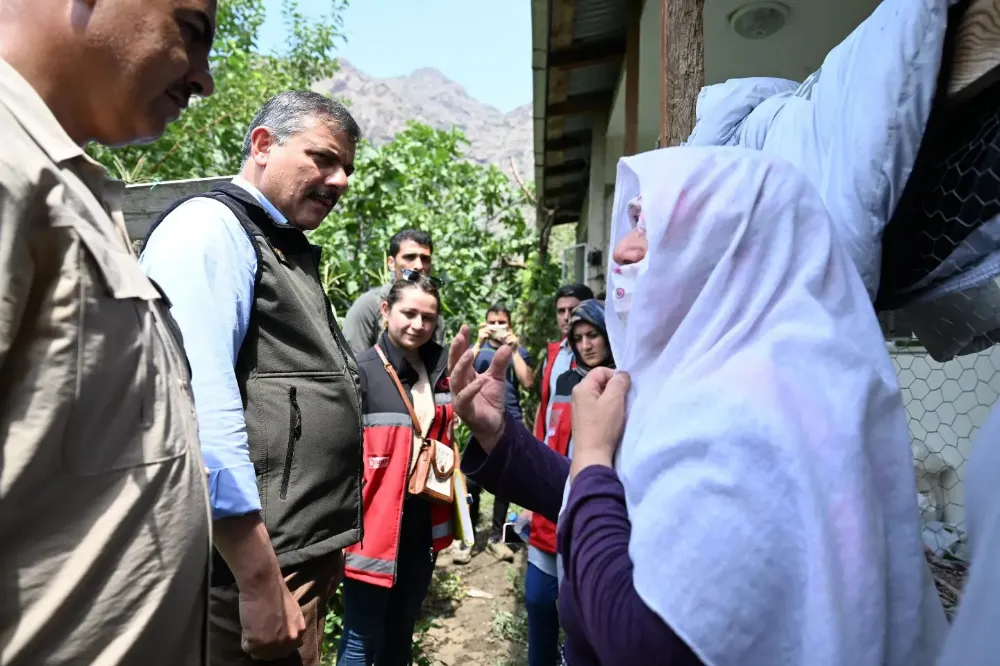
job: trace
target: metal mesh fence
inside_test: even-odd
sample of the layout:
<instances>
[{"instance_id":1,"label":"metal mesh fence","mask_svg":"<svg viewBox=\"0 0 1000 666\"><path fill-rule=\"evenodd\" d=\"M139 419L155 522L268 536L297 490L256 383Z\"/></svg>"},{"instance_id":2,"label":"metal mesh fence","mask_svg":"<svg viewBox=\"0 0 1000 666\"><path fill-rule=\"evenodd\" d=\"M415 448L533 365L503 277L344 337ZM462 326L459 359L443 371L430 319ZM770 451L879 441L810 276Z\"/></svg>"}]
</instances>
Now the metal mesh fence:
<instances>
[{"instance_id":1,"label":"metal mesh fence","mask_svg":"<svg viewBox=\"0 0 1000 666\"><path fill-rule=\"evenodd\" d=\"M932 572L947 613L952 617L958 603L969 559L964 492L970 456L979 430L1000 398L1000 346L955 358L946 362L936 362L916 340L897 340L886 343L897 375L909 424L923 540Z\"/></svg>"},{"instance_id":2,"label":"metal mesh fence","mask_svg":"<svg viewBox=\"0 0 1000 666\"><path fill-rule=\"evenodd\" d=\"M883 233L880 291L875 303L883 322L908 417L924 542L946 610L953 610L958 598L969 553L966 539L965 478L976 435L1000 397L1000 336L1000 110L1000 86L993 86L958 104L945 98L948 64L942 68L939 90L913 169L896 208Z\"/></svg>"},{"instance_id":3,"label":"metal mesh fence","mask_svg":"<svg viewBox=\"0 0 1000 666\"><path fill-rule=\"evenodd\" d=\"M890 355L897 373L904 403L908 416L918 493L917 499L923 521L925 544L940 557L946 556L966 560L964 482L968 461L977 432L1000 396L1000 347L994 347L976 354L965 355L943 363L936 361L918 344L890 342Z\"/></svg>"}]
</instances>

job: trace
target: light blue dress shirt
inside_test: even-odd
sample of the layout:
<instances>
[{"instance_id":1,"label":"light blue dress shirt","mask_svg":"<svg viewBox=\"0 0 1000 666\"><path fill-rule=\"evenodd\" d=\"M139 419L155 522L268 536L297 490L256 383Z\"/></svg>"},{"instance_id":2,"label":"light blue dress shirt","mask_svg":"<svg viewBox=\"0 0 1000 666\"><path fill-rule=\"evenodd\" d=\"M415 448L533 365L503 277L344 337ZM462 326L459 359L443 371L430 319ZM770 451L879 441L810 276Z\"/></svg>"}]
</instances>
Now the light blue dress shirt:
<instances>
[{"instance_id":1,"label":"light blue dress shirt","mask_svg":"<svg viewBox=\"0 0 1000 666\"><path fill-rule=\"evenodd\" d=\"M181 204L162 221L140 256L140 264L148 276L159 284L171 302L171 313L180 327L192 372L192 381L202 454L209 474L208 483L213 520L243 515L262 510L255 473L250 457L243 407L234 369L238 352L244 340L253 304L257 258L252 242L236 217L226 205L213 199L198 197ZM286 218L248 181L237 176L232 182L251 193L278 223L287 224Z\"/></svg>"}]
</instances>

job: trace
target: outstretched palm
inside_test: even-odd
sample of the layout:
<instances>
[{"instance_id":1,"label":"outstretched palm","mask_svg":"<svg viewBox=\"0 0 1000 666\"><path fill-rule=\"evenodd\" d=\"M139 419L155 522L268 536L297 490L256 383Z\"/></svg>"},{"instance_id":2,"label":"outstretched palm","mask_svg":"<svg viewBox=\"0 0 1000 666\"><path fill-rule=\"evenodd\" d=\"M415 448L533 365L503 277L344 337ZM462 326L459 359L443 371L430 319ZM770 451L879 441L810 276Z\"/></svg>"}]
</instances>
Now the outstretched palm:
<instances>
[{"instance_id":1,"label":"outstretched palm","mask_svg":"<svg viewBox=\"0 0 1000 666\"><path fill-rule=\"evenodd\" d=\"M487 452L493 448L502 431L506 386L506 368L511 359L511 349L505 345L495 352L490 366L485 373L479 374L475 371L473 354L469 351L470 335L468 327L464 325L453 342L450 351L450 364L452 368L450 385L455 413L468 425L472 433Z\"/></svg>"}]
</instances>

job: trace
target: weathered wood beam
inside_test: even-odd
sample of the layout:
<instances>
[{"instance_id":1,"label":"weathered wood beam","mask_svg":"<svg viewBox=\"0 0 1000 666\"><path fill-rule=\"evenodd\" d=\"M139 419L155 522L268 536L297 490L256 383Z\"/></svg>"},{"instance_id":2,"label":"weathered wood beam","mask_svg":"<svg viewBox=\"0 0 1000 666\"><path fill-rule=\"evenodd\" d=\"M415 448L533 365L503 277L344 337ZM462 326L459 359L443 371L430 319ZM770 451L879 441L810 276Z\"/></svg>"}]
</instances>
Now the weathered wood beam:
<instances>
[{"instance_id":1,"label":"weathered wood beam","mask_svg":"<svg viewBox=\"0 0 1000 666\"><path fill-rule=\"evenodd\" d=\"M587 188L587 184L582 181L576 181L566 184L554 187L545 191L546 200L554 200L565 197L568 195L576 195L578 198Z\"/></svg>"},{"instance_id":2,"label":"weathered wood beam","mask_svg":"<svg viewBox=\"0 0 1000 666\"><path fill-rule=\"evenodd\" d=\"M610 107L612 91L608 90L574 95L567 97L563 101L550 104L547 110L547 118L551 119L556 117L581 113L605 112Z\"/></svg>"},{"instance_id":3,"label":"weathered wood beam","mask_svg":"<svg viewBox=\"0 0 1000 666\"><path fill-rule=\"evenodd\" d=\"M553 226L566 224L577 223L579 220L579 213L557 213L554 217L552 222Z\"/></svg>"},{"instance_id":4,"label":"weathered wood beam","mask_svg":"<svg viewBox=\"0 0 1000 666\"><path fill-rule=\"evenodd\" d=\"M639 83L640 53L640 31L643 0L628 0L627 11L626 44L625 65L624 150L624 156L636 154L638 148Z\"/></svg>"},{"instance_id":5,"label":"weathered wood beam","mask_svg":"<svg viewBox=\"0 0 1000 666\"><path fill-rule=\"evenodd\" d=\"M573 69L620 60L624 56L626 49L626 42L624 38L618 37L588 44L576 44L567 48L551 51L548 56L548 67L558 69Z\"/></svg>"},{"instance_id":6,"label":"weathered wood beam","mask_svg":"<svg viewBox=\"0 0 1000 666\"><path fill-rule=\"evenodd\" d=\"M590 130L581 130L563 134L562 136L548 139L545 145L545 151L558 151L567 150L590 145L592 134Z\"/></svg>"},{"instance_id":7,"label":"weathered wood beam","mask_svg":"<svg viewBox=\"0 0 1000 666\"><path fill-rule=\"evenodd\" d=\"M1000 81L1000 0L972 0L964 11L955 30L954 47L951 54L946 54L945 59L950 56L952 68L947 88L949 98L957 102L969 99Z\"/></svg>"},{"instance_id":8,"label":"weathered wood beam","mask_svg":"<svg viewBox=\"0 0 1000 666\"><path fill-rule=\"evenodd\" d=\"M544 172L545 177L550 177L572 173L581 172L585 171L588 166L587 160L581 159L576 159L545 167Z\"/></svg>"},{"instance_id":9,"label":"weathered wood beam","mask_svg":"<svg viewBox=\"0 0 1000 666\"><path fill-rule=\"evenodd\" d=\"M703 16L704 0L661 0L660 143L661 147L677 146L688 137L694 126L695 112L698 93L704 85L704 49Z\"/></svg>"}]
</instances>

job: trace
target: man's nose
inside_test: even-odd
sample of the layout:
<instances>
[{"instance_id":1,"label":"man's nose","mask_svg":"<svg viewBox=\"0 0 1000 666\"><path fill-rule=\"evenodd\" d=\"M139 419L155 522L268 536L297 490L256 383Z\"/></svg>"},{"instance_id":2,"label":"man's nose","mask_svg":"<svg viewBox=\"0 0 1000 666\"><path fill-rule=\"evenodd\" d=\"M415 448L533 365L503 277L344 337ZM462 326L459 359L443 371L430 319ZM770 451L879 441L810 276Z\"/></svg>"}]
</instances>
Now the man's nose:
<instances>
[{"instance_id":1,"label":"man's nose","mask_svg":"<svg viewBox=\"0 0 1000 666\"><path fill-rule=\"evenodd\" d=\"M634 228L622 239L616 247L613 254L613 260L620 265L627 265L637 263L643 259L648 249L648 242L645 234Z\"/></svg>"},{"instance_id":2,"label":"man's nose","mask_svg":"<svg viewBox=\"0 0 1000 666\"><path fill-rule=\"evenodd\" d=\"M191 65L185 81L192 91L197 95L201 97L208 97L212 95L214 91L214 79L211 73L207 53L203 56L201 55L191 58Z\"/></svg>"},{"instance_id":3,"label":"man's nose","mask_svg":"<svg viewBox=\"0 0 1000 666\"><path fill-rule=\"evenodd\" d=\"M328 175L324 181L326 187L333 189L342 195L348 190L349 182L346 171L342 167L338 167Z\"/></svg>"}]
</instances>

